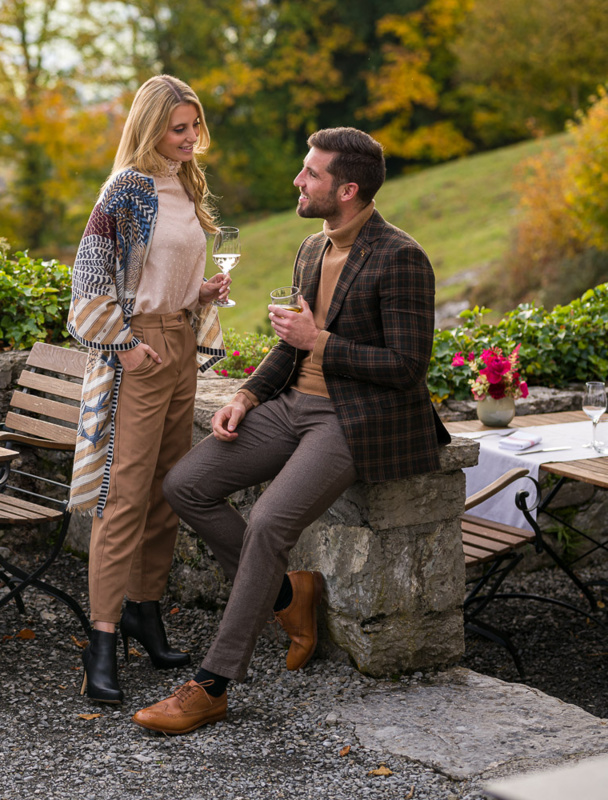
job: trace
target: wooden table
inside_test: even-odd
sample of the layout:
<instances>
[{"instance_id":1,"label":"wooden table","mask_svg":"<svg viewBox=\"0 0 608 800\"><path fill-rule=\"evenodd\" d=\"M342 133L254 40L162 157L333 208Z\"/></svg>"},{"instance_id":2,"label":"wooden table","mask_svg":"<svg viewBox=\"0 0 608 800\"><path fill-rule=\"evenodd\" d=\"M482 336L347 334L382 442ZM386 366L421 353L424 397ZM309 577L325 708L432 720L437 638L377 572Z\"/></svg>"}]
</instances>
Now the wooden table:
<instances>
[{"instance_id":1,"label":"wooden table","mask_svg":"<svg viewBox=\"0 0 608 800\"><path fill-rule=\"evenodd\" d=\"M541 470L563 477L591 484L601 488L608 488L608 457L601 457L568 462L549 462L541 464ZM570 411L544 414L534 414L515 417L508 427L521 428L575 422L588 421L591 429L591 423L584 411ZM463 421L446 423L446 427L451 434L485 430L492 431L478 420Z\"/></svg>"}]
</instances>

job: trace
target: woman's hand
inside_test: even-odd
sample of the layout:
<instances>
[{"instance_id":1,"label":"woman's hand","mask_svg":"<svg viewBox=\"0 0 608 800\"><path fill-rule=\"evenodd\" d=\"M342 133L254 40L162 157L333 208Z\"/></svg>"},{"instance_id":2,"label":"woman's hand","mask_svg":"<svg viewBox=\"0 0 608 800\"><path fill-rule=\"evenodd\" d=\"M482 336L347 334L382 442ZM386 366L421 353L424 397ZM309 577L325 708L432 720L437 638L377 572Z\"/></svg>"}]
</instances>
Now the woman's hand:
<instances>
[{"instance_id":1,"label":"woman's hand","mask_svg":"<svg viewBox=\"0 0 608 800\"><path fill-rule=\"evenodd\" d=\"M201 284L199 291L199 304L202 305L218 300L223 303L228 298L230 289L229 288L232 281L230 274L226 275L219 273L209 279Z\"/></svg>"},{"instance_id":2,"label":"woman's hand","mask_svg":"<svg viewBox=\"0 0 608 800\"><path fill-rule=\"evenodd\" d=\"M125 351L121 351L117 354L125 372L130 372L138 367L148 355L155 361L160 364L162 361L159 355L148 345L144 343L139 343L135 348Z\"/></svg>"}]
</instances>

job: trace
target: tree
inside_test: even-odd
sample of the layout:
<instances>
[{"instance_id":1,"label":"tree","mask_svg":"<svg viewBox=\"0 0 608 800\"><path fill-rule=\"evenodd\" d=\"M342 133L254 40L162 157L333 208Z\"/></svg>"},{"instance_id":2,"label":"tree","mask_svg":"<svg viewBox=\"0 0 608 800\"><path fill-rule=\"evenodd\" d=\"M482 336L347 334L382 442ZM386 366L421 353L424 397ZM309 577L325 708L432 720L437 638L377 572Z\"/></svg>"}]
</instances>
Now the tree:
<instances>
[{"instance_id":1,"label":"tree","mask_svg":"<svg viewBox=\"0 0 608 800\"><path fill-rule=\"evenodd\" d=\"M404 15L388 14L377 21L377 35L384 42L382 46L383 61L377 70L367 72L369 103L358 116L383 124L372 133L384 144L387 154L405 159L430 162L441 161L467 153L473 147L450 118L449 104L455 60L449 49L471 5L470 0L430 0L421 8Z\"/></svg>"},{"instance_id":2,"label":"tree","mask_svg":"<svg viewBox=\"0 0 608 800\"><path fill-rule=\"evenodd\" d=\"M101 56L96 40L101 28L90 15L89 3L83 0L76 9L57 0L4 0L0 13L0 158L7 187L2 203L2 219L0 234L8 237L19 246L37 249L47 242L61 242L72 218L83 219L83 206L89 209L115 144L115 135L120 109L108 103L87 108L80 96L85 87L84 63L87 59L88 83L93 75L100 82L100 74L92 67L99 64Z\"/></svg>"},{"instance_id":3,"label":"tree","mask_svg":"<svg viewBox=\"0 0 608 800\"><path fill-rule=\"evenodd\" d=\"M562 131L567 120L572 118L578 109L588 104L588 97L605 78L608 71L608 0L512 0L478 0L464 24L460 39L454 45L453 50L457 57L462 102L470 106L472 117L471 138L481 145L492 147L538 134Z\"/></svg>"}]
</instances>

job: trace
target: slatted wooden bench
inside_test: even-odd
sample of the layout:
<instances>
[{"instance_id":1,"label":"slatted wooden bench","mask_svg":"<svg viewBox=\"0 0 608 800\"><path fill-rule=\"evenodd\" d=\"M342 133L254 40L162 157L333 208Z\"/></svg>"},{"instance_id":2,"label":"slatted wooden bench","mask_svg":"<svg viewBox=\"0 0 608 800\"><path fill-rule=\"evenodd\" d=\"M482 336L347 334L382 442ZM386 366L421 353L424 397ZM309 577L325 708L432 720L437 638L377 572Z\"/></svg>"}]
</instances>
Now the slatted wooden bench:
<instances>
[{"instance_id":1,"label":"slatted wooden bench","mask_svg":"<svg viewBox=\"0 0 608 800\"><path fill-rule=\"evenodd\" d=\"M51 526L53 543L50 553L37 568L29 572L0 555L0 580L9 590L0 595L0 607L14 599L20 610L24 610L22 595L27 586L35 587L62 601L76 613L85 631L89 632L89 622L81 607L69 594L43 581L42 577L60 552L68 529L70 515L67 509L69 486L47 475L38 474L14 467L22 459L15 459L15 451L22 458L28 450L74 451L83 378L87 355L81 351L37 342L28 357L10 401L10 407L0 433L0 446L14 454L0 463L0 528Z\"/></svg>"}]
</instances>

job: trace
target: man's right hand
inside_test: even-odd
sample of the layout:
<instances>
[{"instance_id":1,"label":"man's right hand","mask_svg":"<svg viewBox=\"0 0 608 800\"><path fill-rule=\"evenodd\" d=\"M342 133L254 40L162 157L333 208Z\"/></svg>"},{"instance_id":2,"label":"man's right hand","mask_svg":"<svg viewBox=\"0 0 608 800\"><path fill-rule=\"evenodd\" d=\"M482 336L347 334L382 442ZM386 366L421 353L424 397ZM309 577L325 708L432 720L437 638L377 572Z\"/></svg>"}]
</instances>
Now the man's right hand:
<instances>
[{"instance_id":1,"label":"man's right hand","mask_svg":"<svg viewBox=\"0 0 608 800\"><path fill-rule=\"evenodd\" d=\"M243 395L237 394L230 404L228 404L215 413L212 419L212 428L215 438L222 441L232 441L238 437L235 429L245 416L247 412L252 406L251 402Z\"/></svg>"}]
</instances>

